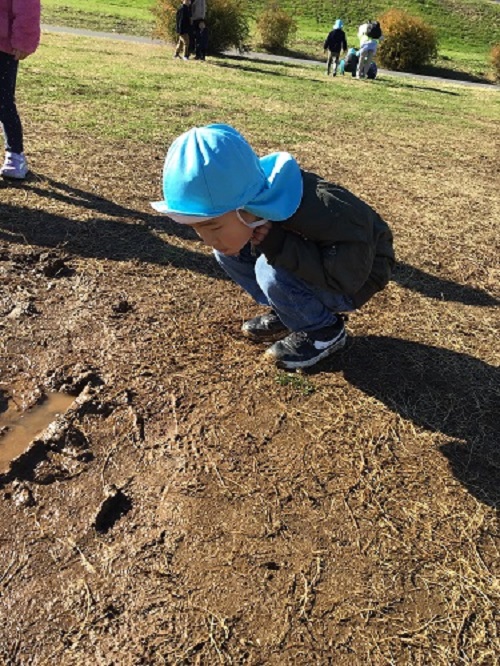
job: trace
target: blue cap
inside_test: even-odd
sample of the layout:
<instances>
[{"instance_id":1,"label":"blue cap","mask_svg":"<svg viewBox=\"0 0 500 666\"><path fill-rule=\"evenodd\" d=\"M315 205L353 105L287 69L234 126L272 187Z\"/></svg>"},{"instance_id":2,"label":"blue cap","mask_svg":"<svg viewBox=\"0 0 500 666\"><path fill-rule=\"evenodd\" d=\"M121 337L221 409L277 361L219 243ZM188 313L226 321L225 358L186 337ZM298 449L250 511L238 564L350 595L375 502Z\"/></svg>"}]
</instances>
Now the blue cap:
<instances>
[{"instance_id":1,"label":"blue cap","mask_svg":"<svg viewBox=\"0 0 500 666\"><path fill-rule=\"evenodd\" d=\"M177 138L168 149L163 171L163 189L164 201L152 204L155 209L187 224L205 219L217 217L229 211L242 208L261 218L278 221L286 219L294 213L300 204L303 189L301 171L295 159L286 152L274 153L259 159L243 136L232 127L221 124L214 124L203 127L193 128Z\"/></svg>"},{"instance_id":2,"label":"blue cap","mask_svg":"<svg viewBox=\"0 0 500 666\"><path fill-rule=\"evenodd\" d=\"M337 19L333 27L335 29L340 29L342 28L344 24L342 20L341 19Z\"/></svg>"}]
</instances>

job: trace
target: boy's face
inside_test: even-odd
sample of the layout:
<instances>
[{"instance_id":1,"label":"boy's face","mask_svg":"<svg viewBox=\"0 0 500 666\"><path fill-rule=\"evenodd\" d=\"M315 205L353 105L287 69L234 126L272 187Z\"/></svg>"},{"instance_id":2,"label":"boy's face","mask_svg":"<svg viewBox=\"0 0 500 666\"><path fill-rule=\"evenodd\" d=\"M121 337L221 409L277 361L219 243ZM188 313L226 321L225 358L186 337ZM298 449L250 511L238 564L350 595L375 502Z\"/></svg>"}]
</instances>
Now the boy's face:
<instances>
[{"instance_id":1,"label":"boy's face","mask_svg":"<svg viewBox=\"0 0 500 666\"><path fill-rule=\"evenodd\" d=\"M216 218L211 219L206 222L194 224L193 227L196 232L205 243L225 255L236 255L248 243L251 238L253 233L253 229L245 225L240 219L236 211L234 210Z\"/></svg>"}]
</instances>

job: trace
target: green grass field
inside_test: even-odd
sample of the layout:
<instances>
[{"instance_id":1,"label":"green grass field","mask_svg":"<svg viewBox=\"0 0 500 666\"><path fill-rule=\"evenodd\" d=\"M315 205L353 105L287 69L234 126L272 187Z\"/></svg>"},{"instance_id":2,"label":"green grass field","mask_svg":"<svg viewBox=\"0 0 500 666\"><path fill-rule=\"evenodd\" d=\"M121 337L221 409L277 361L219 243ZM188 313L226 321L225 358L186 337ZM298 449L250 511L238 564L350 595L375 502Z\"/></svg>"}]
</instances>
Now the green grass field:
<instances>
[{"instance_id":1,"label":"green grass field","mask_svg":"<svg viewBox=\"0 0 500 666\"><path fill-rule=\"evenodd\" d=\"M457 71L486 80L490 75L489 53L493 44L500 42L500 5L484 0L402 0L397 6L423 18L436 29L439 39L439 56L434 66L426 68L425 73L446 75L447 71ZM142 35L150 35L155 27L151 9L155 0L87 0L46 0L43 4L43 18L46 23L68 25L106 31L119 31ZM348 41L357 44L356 34L358 25L367 18L379 15L388 5L376 0L366 3L359 0L341 0L335 3L320 0L304 3L297 0L284 0L283 5L289 8L296 18L298 27L295 42L289 46L293 51L318 58L323 56L322 45L333 20L339 15L344 19ZM255 15L263 4L263 0L256 0L250 4L251 14ZM254 22L250 20L253 32Z\"/></svg>"},{"instance_id":2,"label":"green grass field","mask_svg":"<svg viewBox=\"0 0 500 666\"><path fill-rule=\"evenodd\" d=\"M39 55L28 63L25 74L30 80L23 87L31 105L51 105L51 119L61 121L68 116L71 128L80 131L98 131L103 136L134 139L149 143L168 140L185 127L185 116L189 115L191 124L199 124L229 117L238 124L244 124L261 142L271 135L270 143L286 143L292 149L313 134L317 126L330 121L331 108L335 106L335 127L359 122L369 127L373 123L399 128L402 136L410 132L420 132L422 123L431 124L434 132L465 134L475 131L478 124L493 119L498 111L498 103L484 104L484 94L466 90L451 94L443 94L429 86L404 79L378 78L377 96L366 95L366 88L347 77L337 80L334 86L327 86L322 71L315 67L308 68L212 58L208 77L205 69L194 64L180 71L169 60L170 51L158 48L131 63L129 58L115 53L115 48L102 47L98 59L93 55L94 41L80 38L73 45L70 59L65 48L65 40L46 35ZM45 60L52 63L50 71L46 71ZM336 102L340 94L343 104ZM130 53L137 48L131 44ZM101 82L96 89L95 79Z\"/></svg>"}]
</instances>

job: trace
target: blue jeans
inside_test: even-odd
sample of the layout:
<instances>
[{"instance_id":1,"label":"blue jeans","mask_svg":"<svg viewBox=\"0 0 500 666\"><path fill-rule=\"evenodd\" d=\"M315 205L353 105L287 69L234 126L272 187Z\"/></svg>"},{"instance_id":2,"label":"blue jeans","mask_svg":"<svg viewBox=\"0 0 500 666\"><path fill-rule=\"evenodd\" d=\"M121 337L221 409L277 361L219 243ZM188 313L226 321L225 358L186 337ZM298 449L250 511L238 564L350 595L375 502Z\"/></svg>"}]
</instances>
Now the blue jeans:
<instances>
[{"instance_id":1,"label":"blue jeans","mask_svg":"<svg viewBox=\"0 0 500 666\"><path fill-rule=\"evenodd\" d=\"M228 256L214 250L215 258L224 271L258 303L272 308L286 327L292 331L312 331L333 325L336 320L336 313L351 311L355 309L352 299L346 295L336 293L310 285L286 269L271 266L263 254L254 256L248 243L237 256Z\"/></svg>"},{"instance_id":2,"label":"blue jeans","mask_svg":"<svg viewBox=\"0 0 500 666\"><path fill-rule=\"evenodd\" d=\"M2 123L5 140L5 150L17 153L23 153L23 135L21 122L17 110L15 100L15 92L18 67L18 61L11 55L4 52L0 51L0 123Z\"/></svg>"}]
</instances>

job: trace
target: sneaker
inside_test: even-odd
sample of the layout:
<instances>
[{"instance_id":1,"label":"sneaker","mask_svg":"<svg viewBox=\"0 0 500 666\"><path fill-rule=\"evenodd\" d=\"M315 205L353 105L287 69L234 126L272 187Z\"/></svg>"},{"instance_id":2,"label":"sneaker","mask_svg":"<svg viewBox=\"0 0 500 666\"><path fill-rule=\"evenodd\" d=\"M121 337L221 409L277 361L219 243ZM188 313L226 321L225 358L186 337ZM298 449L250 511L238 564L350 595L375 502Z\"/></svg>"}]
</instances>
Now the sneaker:
<instances>
[{"instance_id":1,"label":"sneaker","mask_svg":"<svg viewBox=\"0 0 500 666\"><path fill-rule=\"evenodd\" d=\"M182 58L183 61L188 61L189 59L190 58L185 56L183 57Z\"/></svg>"},{"instance_id":2,"label":"sneaker","mask_svg":"<svg viewBox=\"0 0 500 666\"><path fill-rule=\"evenodd\" d=\"M346 335L343 317L338 316L337 320L334 325L311 332L294 332L274 344L266 350L265 354L277 363L278 367L291 370L313 366L321 360L344 347L346 340Z\"/></svg>"},{"instance_id":3,"label":"sneaker","mask_svg":"<svg viewBox=\"0 0 500 666\"><path fill-rule=\"evenodd\" d=\"M0 173L4 178L22 180L26 177L28 170L27 162L23 153L15 153L7 151L5 155L5 160Z\"/></svg>"},{"instance_id":4,"label":"sneaker","mask_svg":"<svg viewBox=\"0 0 500 666\"><path fill-rule=\"evenodd\" d=\"M272 309L268 313L254 318L245 322L242 327L242 331L245 336L255 341L271 341L280 338L288 330L281 321L276 313Z\"/></svg>"}]
</instances>

